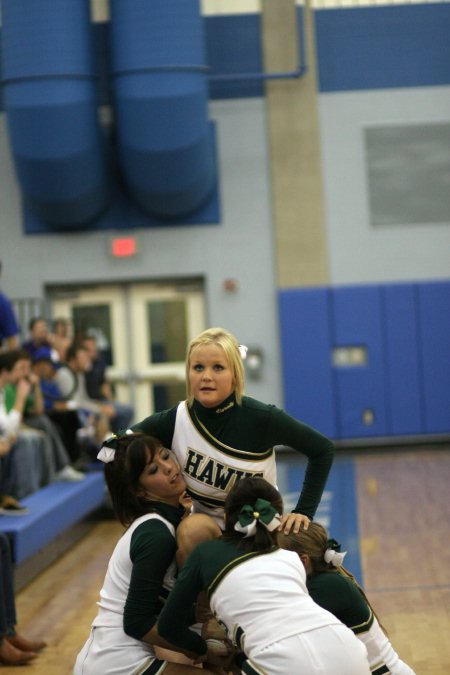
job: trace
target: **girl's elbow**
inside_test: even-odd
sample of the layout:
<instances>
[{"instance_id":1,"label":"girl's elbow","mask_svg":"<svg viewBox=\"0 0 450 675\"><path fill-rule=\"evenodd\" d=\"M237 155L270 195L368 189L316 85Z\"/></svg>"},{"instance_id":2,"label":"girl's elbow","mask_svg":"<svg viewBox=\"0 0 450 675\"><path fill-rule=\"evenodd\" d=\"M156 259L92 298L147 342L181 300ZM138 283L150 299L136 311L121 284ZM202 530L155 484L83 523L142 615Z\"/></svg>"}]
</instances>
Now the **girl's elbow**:
<instances>
[{"instance_id":1,"label":"girl's elbow","mask_svg":"<svg viewBox=\"0 0 450 675\"><path fill-rule=\"evenodd\" d=\"M136 622L124 620L123 625L123 629L126 635L134 639L138 640L142 640L144 636L148 633L152 626L148 626L144 627L142 625L136 624Z\"/></svg>"}]
</instances>

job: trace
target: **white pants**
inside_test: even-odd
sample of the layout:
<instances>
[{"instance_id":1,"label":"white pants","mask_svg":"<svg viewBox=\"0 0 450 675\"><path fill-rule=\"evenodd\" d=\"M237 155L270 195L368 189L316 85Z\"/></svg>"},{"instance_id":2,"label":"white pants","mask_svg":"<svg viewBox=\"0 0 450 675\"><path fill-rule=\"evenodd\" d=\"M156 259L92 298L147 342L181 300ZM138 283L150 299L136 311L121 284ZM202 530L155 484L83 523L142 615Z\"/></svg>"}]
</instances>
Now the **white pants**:
<instances>
[{"instance_id":1,"label":"white pants","mask_svg":"<svg viewBox=\"0 0 450 675\"><path fill-rule=\"evenodd\" d=\"M89 637L84 646L78 655L72 675L139 675L149 672L155 675L162 673L168 662L156 660L152 647L143 642L127 637L121 628L105 627L93 627Z\"/></svg>"},{"instance_id":2,"label":"white pants","mask_svg":"<svg viewBox=\"0 0 450 675\"><path fill-rule=\"evenodd\" d=\"M302 633L271 644L253 653L247 664L243 664L242 673L260 675L370 675L366 648L355 636L352 631L343 625L336 624Z\"/></svg>"}]
</instances>

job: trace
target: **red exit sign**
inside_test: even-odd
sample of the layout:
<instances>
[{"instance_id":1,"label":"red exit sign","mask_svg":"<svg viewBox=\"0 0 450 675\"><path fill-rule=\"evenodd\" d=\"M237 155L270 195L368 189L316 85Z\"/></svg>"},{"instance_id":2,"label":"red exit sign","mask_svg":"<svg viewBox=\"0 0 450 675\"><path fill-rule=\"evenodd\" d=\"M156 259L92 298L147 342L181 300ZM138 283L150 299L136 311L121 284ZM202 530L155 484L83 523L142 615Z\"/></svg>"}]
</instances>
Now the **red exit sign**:
<instances>
[{"instance_id":1,"label":"red exit sign","mask_svg":"<svg viewBox=\"0 0 450 675\"><path fill-rule=\"evenodd\" d=\"M112 253L113 257L130 257L134 256L137 252L137 245L135 237L127 237L125 238L114 238L112 241Z\"/></svg>"}]
</instances>

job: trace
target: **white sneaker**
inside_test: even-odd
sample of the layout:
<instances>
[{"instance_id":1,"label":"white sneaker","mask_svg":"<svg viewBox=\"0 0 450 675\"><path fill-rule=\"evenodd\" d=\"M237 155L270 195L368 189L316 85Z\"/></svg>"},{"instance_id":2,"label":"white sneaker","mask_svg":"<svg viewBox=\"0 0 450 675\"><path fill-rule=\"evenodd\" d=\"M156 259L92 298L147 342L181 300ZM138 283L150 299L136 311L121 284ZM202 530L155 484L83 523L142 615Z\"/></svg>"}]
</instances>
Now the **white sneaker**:
<instances>
[{"instance_id":1,"label":"white sneaker","mask_svg":"<svg viewBox=\"0 0 450 675\"><path fill-rule=\"evenodd\" d=\"M85 478L85 474L75 469L72 466L68 465L56 474L56 479L58 480L70 482L75 482L83 480Z\"/></svg>"}]
</instances>

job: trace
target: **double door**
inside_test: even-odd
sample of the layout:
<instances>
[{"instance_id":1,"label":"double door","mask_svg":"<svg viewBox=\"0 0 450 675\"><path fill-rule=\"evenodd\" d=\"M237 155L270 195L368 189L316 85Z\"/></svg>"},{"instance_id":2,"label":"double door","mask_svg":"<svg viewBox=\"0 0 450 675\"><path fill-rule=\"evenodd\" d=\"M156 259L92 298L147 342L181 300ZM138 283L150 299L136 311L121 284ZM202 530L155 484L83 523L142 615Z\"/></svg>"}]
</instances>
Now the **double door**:
<instances>
[{"instance_id":1,"label":"double door","mask_svg":"<svg viewBox=\"0 0 450 675\"><path fill-rule=\"evenodd\" d=\"M106 359L108 380L112 383L118 400L132 403L135 409L135 418L139 420L155 411L170 407L185 398L185 353L187 343L205 328L204 295L201 282L175 283L136 283L53 288L49 290L52 318L65 318L69 320L74 335L87 334L96 336L98 348Z\"/></svg>"}]
</instances>

